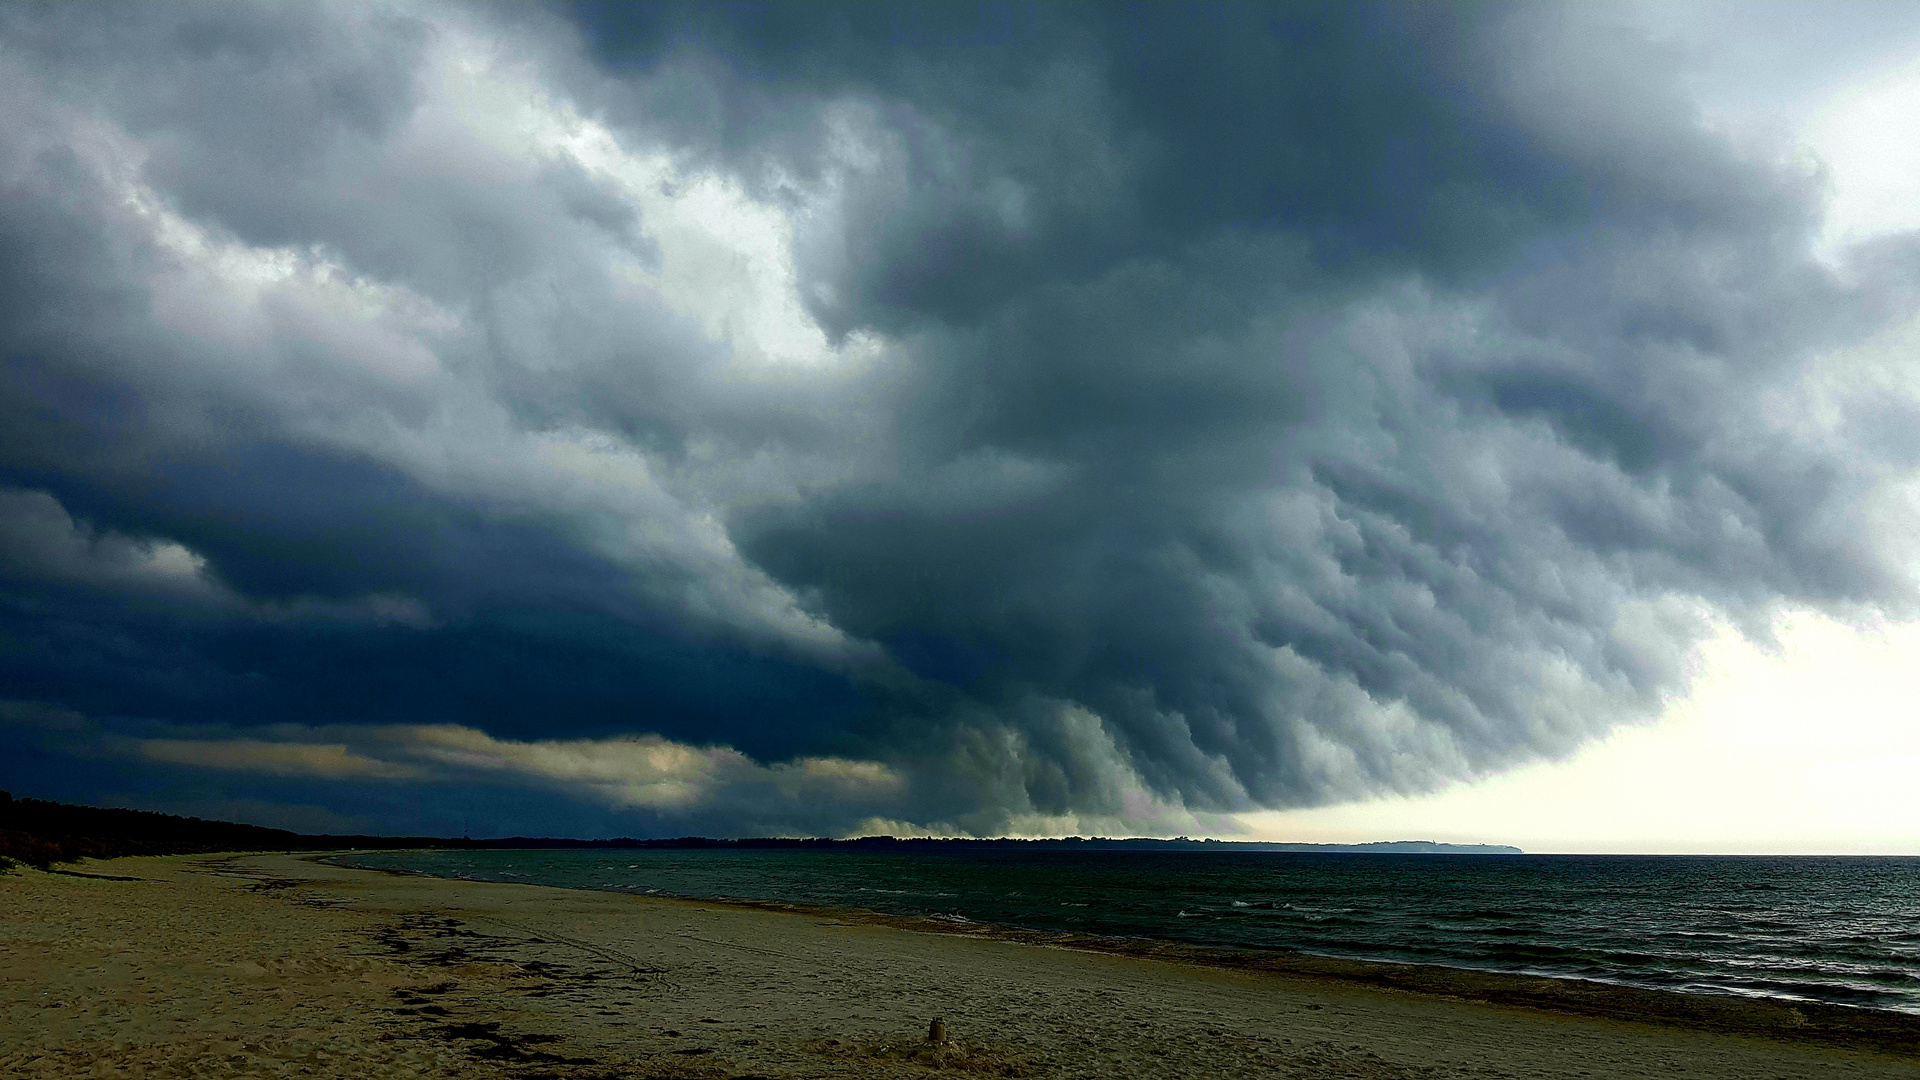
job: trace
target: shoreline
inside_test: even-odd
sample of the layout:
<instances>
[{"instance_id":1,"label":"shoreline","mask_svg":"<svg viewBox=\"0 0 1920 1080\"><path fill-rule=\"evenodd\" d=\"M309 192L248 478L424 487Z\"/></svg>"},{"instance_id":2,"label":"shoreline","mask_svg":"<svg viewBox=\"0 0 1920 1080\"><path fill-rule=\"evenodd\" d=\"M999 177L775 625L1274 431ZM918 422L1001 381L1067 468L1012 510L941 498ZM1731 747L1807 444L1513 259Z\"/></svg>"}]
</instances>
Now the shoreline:
<instances>
[{"instance_id":1,"label":"shoreline","mask_svg":"<svg viewBox=\"0 0 1920 1080\"><path fill-rule=\"evenodd\" d=\"M317 854L141 858L0 876L0 1076L122 1075L497 1078L504 1080L916 1078L994 1076L1071 1079L1283 1076L1305 1080L1472 1080L1520 1077L1826 1077L1843 1068L1856 1075L1920 1078L1920 1041L1869 1030L1831 1031L1812 1013L1797 1023L1737 999L1739 1017L1684 1015L1604 994L1598 1003L1547 978L1542 1000L1514 978L1417 984L1418 973L1273 956L1243 963L1152 942L1116 950L1060 937L732 903L459 879L340 866ZM925 1040L934 1018L952 1034L944 1044Z\"/></svg>"},{"instance_id":2,"label":"shoreline","mask_svg":"<svg viewBox=\"0 0 1920 1080\"><path fill-rule=\"evenodd\" d=\"M1920 1013L1779 997L1659 989L1578 977L1334 956L1287 949L1258 949L1153 938L1037 930L951 917L904 915L859 908L725 897L712 897L542 884L547 888L853 921L915 932L995 940L1232 970L1292 975L1487 1004L1515 1006L1603 1019L1666 1023L1709 1032L1778 1037L1790 1031L1793 1039L1920 1056ZM443 881L507 884L523 883L438 875L418 870L356 865L336 861L369 851L315 853L309 859L357 871Z\"/></svg>"}]
</instances>

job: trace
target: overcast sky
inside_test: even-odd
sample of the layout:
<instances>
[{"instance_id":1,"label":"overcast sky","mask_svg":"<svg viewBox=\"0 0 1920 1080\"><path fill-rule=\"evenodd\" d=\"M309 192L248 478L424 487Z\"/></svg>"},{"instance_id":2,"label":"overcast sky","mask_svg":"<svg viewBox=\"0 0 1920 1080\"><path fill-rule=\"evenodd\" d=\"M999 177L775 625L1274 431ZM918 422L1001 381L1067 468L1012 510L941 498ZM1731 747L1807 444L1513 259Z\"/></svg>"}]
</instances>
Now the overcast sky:
<instances>
[{"instance_id":1,"label":"overcast sky","mask_svg":"<svg viewBox=\"0 0 1920 1080\"><path fill-rule=\"evenodd\" d=\"M310 830L498 834L1114 834L1473 839L1595 849L1920 850L1920 815L1886 769L1827 783L1844 805L1760 819L1737 808L1788 805L1805 763L1920 755L1910 688L1920 551L1920 5L1886 5L134 5L8 4L0 15L0 776L17 794L226 817ZM1810 692L1855 669L1873 692Z\"/></svg>"}]
</instances>

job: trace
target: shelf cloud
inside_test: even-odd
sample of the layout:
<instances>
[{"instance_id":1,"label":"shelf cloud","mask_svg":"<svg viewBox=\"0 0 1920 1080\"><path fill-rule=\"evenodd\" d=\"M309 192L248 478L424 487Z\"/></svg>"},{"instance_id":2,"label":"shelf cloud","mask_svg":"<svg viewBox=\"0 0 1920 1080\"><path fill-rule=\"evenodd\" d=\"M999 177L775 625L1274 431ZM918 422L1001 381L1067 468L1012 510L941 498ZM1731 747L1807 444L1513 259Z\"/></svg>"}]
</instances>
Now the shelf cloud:
<instances>
[{"instance_id":1,"label":"shelf cloud","mask_svg":"<svg viewBox=\"0 0 1920 1080\"><path fill-rule=\"evenodd\" d=\"M1236 813L1423 791L1569 753L1685 693L1694 646L1725 622L1758 630L1785 604L1837 614L1912 615L1920 389L1907 368L1920 292L1920 237L1892 230L1834 247L1825 226L1832 179L1818 157L1742 138L1700 107L1677 56L1609 6L151 5L19 5L0 16L0 666L13 759L64 798L296 806L405 832L1224 832Z\"/></svg>"}]
</instances>

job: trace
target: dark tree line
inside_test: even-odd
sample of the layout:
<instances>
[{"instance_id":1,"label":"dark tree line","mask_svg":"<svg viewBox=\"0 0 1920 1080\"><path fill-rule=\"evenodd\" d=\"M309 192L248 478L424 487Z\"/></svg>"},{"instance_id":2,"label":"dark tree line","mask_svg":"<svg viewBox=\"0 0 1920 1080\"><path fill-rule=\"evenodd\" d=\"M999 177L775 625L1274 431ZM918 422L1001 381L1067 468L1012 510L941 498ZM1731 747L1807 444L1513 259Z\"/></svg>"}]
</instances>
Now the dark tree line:
<instances>
[{"instance_id":1,"label":"dark tree line","mask_svg":"<svg viewBox=\"0 0 1920 1080\"><path fill-rule=\"evenodd\" d=\"M280 829L135 810L79 806L27 798L18 799L0 790L0 858L46 869L54 864L88 858L245 851L464 846L464 842L439 838L305 835Z\"/></svg>"}]
</instances>

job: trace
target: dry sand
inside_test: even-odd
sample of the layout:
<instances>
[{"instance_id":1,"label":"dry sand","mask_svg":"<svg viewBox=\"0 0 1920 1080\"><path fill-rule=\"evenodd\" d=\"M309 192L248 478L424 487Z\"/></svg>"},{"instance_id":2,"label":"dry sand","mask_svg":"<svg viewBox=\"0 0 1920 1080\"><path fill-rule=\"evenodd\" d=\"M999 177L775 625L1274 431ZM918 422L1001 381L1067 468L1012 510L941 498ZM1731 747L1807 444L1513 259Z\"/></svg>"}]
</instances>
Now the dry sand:
<instances>
[{"instance_id":1,"label":"dry sand","mask_svg":"<svg viewBox=\"0 0 1920 1080\"><path fill-rule=\"evenodd\" d=\"M1419 991L1363 985L1351 973L1263 970L1060 947L1058 942L917 931L882 921L548 888L383 875L281 855L114 860L80 867L82 876L21 871L0 878L0 1077L511 1077L515 1078L1060 1077L1514 1078L1519 1077L1920 1077L1920 1051L1905 1020L1864 1028L1855 1046L1833 1022L1760 1011L1781 1037L1730 1033L1705 1013L1652 1023L1576 1013L1635 1007L1633 997L1557 1007L1535 979L1505 984L1550 1006L1467 999L1494 983L1432 984ZM928 1022L943 1017L950 1041L926 1043Z\"/></svg>"}]
</instances>

